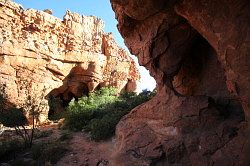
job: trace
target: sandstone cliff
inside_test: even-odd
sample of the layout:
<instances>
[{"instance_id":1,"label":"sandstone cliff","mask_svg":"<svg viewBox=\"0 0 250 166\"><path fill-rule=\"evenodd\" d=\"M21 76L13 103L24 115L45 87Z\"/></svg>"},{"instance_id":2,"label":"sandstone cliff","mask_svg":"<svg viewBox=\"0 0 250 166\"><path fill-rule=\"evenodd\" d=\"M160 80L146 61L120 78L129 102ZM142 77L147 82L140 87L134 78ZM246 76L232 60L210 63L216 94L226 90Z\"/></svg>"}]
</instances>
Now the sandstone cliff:
<instances>
[{"instance_id":1,"label":"sandstone cliff","mask_svg":"<svg viewBox=\"0 0 250 166\"><path fill-rule=\"evenodd\" d=\"M24 10L21 6L10 1L0 0L0 85L6 85L5 92L9 103L16 105L22 105L26 100L28 95L35 97L49 95L60 98L68 102L72 97L79 97L97 88L108 86L114 86L120 90L131 91L136 91L136 83L140 77L134 61L130 58L128 53L124 49L120 48L114 40L111 33L105 33L103 30L104 22L95 16L84 16L68 11L62 20L54 17L49 12L37 11L33 9ZM45 120L49 109L45 109L40 119L41 121Z\"/></svg>"},{"instance_id":2,"label":"sandstone cliff","mask_svg":"<svg viewBox=\"0 0 250 166\"><path fill-rule=\"evenodd\" d=\"M249 56L250 48L249 42L250 38L250 4L248 0L214 0L208 1L186 0L181 1L151 0L110 0L118 21L118 28L123 37L130 52L138 56L140 64L146 67L157 82L158 95L150 101L136 108L119 123L116 131L117 139L117 153L115 153L115 165L207 165L249 165L250 139L249 125L250 117L250 60Z\"/></svg>"}]
</instances>

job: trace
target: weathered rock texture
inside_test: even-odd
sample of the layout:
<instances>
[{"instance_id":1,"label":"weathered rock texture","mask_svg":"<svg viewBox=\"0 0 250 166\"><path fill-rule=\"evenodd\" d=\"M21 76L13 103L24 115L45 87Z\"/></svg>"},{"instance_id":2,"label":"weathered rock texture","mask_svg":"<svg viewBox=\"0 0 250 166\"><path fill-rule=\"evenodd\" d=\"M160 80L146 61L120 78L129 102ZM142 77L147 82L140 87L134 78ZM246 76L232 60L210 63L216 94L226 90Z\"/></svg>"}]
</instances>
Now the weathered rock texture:
<instances>
[{"instance_id":1,"label":"weathered rock texture","mask_svg":"<svg viewBox=\"0 0 250 166\"><path fill-rule=\"evenodd\" d=\"M139 58L139 63L149 69L152 76L156 79L158 94L150 101L137 107L120 122L116 130L117 140L117 152L114 158L116 162L114 165L224 165L250 165L250 134L249 130L250 112L250 60L249 56L250 48L250 4L248 0L213 0L207 1L191 0L173 1L161 0L110 0L118 21L118 28L124 39L129 50Z\"/></svg>"},{"instance_id":2,"label":"weathered rock texture","mask_svg":"<svg viewBox=\"0 0 250 166\"><path fill-rule=\"evenodd\" d=\"M126 51L118 46L110 33L106 34L103 30L104 23L100 19L93 16L81 16L75 13L67 12L63 20L58 19L51 15L52 11L47 9L44 12L31 9L25 10L19 5L10 1L6 2L2 0L0 2L0 83L6 85L6 93L9 102L15 105L20 105L24 103L28 95L35 96L39 96L42 94L48 94L68 101L73 97L79 97L94 89L106 86L114 86L120 90L132 91L136 91L136 82L139 78L139 74L134 62L129 56Z\"/></svg>"}]
</instances>

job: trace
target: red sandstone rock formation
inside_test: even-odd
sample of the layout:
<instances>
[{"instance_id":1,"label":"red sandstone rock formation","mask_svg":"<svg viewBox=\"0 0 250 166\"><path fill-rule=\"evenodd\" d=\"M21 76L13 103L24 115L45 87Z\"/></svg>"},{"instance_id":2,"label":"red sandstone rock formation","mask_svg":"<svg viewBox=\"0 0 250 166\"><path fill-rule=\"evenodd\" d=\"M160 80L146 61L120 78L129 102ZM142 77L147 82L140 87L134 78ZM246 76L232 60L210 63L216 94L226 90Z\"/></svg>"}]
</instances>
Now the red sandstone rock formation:
<instances>
[{"instance_id":1,"label":"red sandstone rock formation","mask_svg":"<svg viewBox=\"0 0 250 166\"><path fill-rule=\"evenodd\" d=\"M118 46L110 33L106 34L103 30L104 22L94 16L82 16L76 13L67 12L63 20L58 19L51 15L52 12L48 9L44 12L31 9L25 10L19 5L10 1L6 2L2 0L0 2L0 85L6 84L6 94L9 102L18 105L22 105L30 94L35 97L42 94L44 88L45 94L49 93L55 97L62 95L64 100L70 100L72 96L79 97L85 93L104 86L114 86L120 90L135 91L136 87L136 83L139 79L139 74L134 62L129 56L126 51ZM48 109L46 109L41 120L46 119Z\"/></svg>"},{"instance_id":2,"label":"red sandstone rock formation","mask_svg":"<svg viewBox=\"0 0 250 166\"><path fill-rule=\"evenodd\" d=\"M186 0L181 1L175 0L171 1L161 0L110 0L118 21L118 28L124 39L131 53L137 55L139 59L139 63L149 69L151 74L157 81L158 94L150 101L135 108L132 112L122 119L116 130L117 140L117 151L114 165L206 165L250 165L250 134L249 130L250 112L250 60L249 56L250 48L249 42L250 38L250 3L246 0L212 0L208 1Z\"/></svg>"}]
</instances>

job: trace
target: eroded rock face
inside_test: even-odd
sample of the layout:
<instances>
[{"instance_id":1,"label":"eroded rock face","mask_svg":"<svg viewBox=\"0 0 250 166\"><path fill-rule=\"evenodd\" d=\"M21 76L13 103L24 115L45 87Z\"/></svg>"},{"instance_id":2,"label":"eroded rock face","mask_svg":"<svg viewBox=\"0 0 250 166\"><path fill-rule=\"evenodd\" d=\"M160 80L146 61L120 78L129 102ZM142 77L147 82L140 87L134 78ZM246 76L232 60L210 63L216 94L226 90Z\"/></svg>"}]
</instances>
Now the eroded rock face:
<instances>
[{"instance_id":1,"label":"eroded rock face","mask_svg":"<svg viewBox=\"0 0 250 166\"><path fill-rule=\"evenodd\" d=\"M136 83L139 79L139 74L134 62L126 51L118 46L110 33L104 33L103 28L104 24L102 20L93 16L81 16L75 13L67 12L63 20L58 19L51 15L51 11L47 9L44 12L31 9L25 10L19 5L10 1L6 1L0 0L0 83L6 85L5 92L9 102L15 105L22 105L26 100L28 95L37 96L50 94L54 97L64 96L63 100L69 100L73 97L79 97L88 92L106 86L113 86L118 88L118 90L136 91ZM41 120L42 121L47 117L48 110L46 109Z\"/></svg>"},{"instance_id":2,"label":"eroded rock face","mask_svg":"<svg viewBox=\"0 0 250 166\"><path fill-rule=\"evenodd\" d=\"M249 165L250 139L249 125L250 103L250 64L248 54L250 50L249 40L250 22L250 5L247 0L233 1L220 0L204 1L189 0L179 1L129 0L125 1L117 0L110 0L118 21L118 28L123 37L130 52L138 56L139 63L149 69L152 76L156 79L158 94L150 101L136 108L121 121L116 129L117 141L117 151L114 155L115 165L245 165Z\"/></svg>"}]
</instances>

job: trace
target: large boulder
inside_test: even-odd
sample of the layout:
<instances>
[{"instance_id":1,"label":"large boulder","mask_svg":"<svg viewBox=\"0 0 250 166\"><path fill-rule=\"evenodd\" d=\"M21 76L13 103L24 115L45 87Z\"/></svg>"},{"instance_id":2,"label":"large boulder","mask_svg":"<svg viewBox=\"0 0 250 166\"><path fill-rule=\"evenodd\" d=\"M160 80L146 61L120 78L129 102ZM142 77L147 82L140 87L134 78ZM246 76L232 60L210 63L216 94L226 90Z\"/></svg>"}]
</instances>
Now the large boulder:
<instances>
[{"instance_id":1,"label":"large boulder","mask_svg":"<svg viewBox=\"0 0 250 166\"><path fill-rule=\"evenodd\" d=\"M250 48L249 42L250 38L250 4L248 0L212 0L208 1L186 0L181 1L177 0L168 1L164 0L157 1L153 0L110 0L118 22L118 28L126 43L131 53L137 55L140 64L146 67L156 80L158 93L153 99L139 106L121 120L117 127L116 133L117 139L117 150L114 154L114 165L202 165L249 165L250 139L249 125L250 117L250 60L249 56Z\"/></svg>"}]
</instances>

